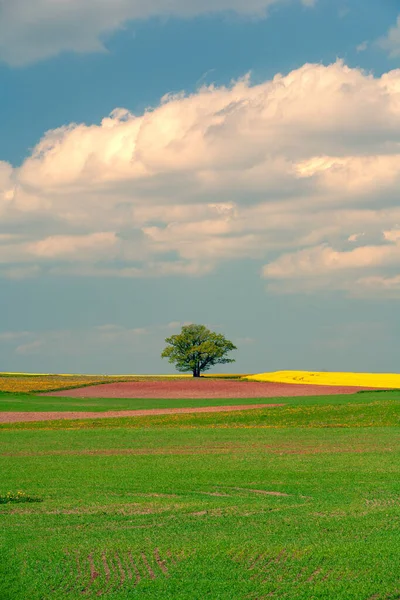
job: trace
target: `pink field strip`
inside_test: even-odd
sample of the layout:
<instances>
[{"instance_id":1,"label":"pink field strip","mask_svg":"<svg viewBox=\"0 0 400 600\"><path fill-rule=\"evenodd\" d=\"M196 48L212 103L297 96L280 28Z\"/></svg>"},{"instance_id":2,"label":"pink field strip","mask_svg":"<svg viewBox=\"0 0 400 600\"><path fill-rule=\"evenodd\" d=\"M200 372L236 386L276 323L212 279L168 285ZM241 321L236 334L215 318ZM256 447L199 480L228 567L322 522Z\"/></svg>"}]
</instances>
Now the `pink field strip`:
<instances>
[{"instance_id":1,"label":"pink field strip","mask_svg":"<svg viewBox=\"0 0 400 600\"><path fill-rule=\"evenodd\" d=\"M124 382L105 384L49 393L42 395L81 398L136 398L171 399L242 398L273 398L299 396L309 396L351 394L361 390L369 390L374 388L348 386L344 387L261 382L211 380L205 379L188 380Z\"/></svg>"},{"instance_id":2,"label":"pink field strip","mask_svg":"<svg viewBox=\"0 0 400 600\"><path fill-rule=\"evenodd\" d=\"M67 419L71 420L80 419L99 419L121 417L137 417L176 414L208 413L237 411L279 407L285 405L279 404L258 404L254 405L242 405L224 406L202 407L175 408L157 409L133 410L98 412L23 412L0 412L0 423L32 422L37 421L62 420Z\"/></svg>"}]
</instances>

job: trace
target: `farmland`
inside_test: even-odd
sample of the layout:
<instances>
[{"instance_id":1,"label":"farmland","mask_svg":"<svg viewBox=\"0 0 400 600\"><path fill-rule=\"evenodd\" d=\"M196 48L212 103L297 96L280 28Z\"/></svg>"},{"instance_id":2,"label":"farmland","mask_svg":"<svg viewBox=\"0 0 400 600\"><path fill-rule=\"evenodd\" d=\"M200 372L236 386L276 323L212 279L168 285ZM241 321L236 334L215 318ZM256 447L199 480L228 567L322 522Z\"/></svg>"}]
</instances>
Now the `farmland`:
<instances>
[{"instance_id":1,"label":"farmland","mask_svg":"<svg viewBox=\"0 0 400 600\"><path fill-rule=\"evenodd\" d=\"M191 377L191 375L127 375L86 375L54 374L35 374L13 373L0 373L0 392L21 393L49 392L60 390L66 390L101 384L108 384L116 382L168 381L175 380L183 380ZM213 374L212 376L204 376L214 379L238 379L246 376L241 374L235 375L218 375Z\"/></svg>"},{"instance_id":2,"label":"farmland","mask_svg":"<svg viewBox=\"0 0 400 600\"><path fill-rule=\"evenodd\" d=\"M363 373L341 372L323 372L301 371L276 371L245 376L247 381L263 381L281 383L307 385L340 386L363 386L377 388L400 388L400 374L396 373Z\"/></svg>"},{"instance_id":3,"label":"farmland","mask_svg":"<svg viewBox=\"0 0 400 600\"><path fill-rule=\"evenodd\" d=\"M17 500L0 503L1 532L0 593L1 600L32 600L88 598L178 600L208 598L216 600L276 598L283 599L395 600L400 594L398 559L400 548L400 392L366 392L358 394L279 398L280 407L232 412L19 423L0 425L0 498L12 493ZM136 399L67 398L4 393L0 398L0 410L44 410L63 411L84 402L84 410L139 409L151 401ZM151 400L152 406L199 406L232 404L232 399L170 400Z\"/></svg>"}]
</instances>

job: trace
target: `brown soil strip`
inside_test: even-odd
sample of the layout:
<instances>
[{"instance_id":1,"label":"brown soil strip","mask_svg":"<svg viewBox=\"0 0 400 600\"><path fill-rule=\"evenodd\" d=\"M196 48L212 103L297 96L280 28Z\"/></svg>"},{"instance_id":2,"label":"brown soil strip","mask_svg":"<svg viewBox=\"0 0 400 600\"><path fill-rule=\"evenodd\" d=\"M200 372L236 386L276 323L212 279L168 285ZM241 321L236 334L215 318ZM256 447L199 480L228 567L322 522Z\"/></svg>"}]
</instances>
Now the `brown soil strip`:
<instances>
[{"instance_id":1,"label":"brown soil strip","mask_svg":"<svg viewBox=\"0 0 400 600\"><path fill-rule=\"evenodd\" d=\"M249 570L253 570L257 567L260 562L264 557L263 555L260 555L254 559L251 563L249 567Z\"/></svg>"},{"instance_id":2,"label":"brown soil strip","mask_svg":"<svg viewBox=\"0 0 400 600\"><path fill-rule=\"evenodd\" d=\"M93 557L92 553L88 556L88 560L90 568L90 580L88 586L84 591L83 593L89 593L90 589L90 587L93 583L98 576L99 578L99 573L96 569L93 558Z\"/></svg>"},{"instance_id":3,"label":"brown soil strip","mask_svg":"<svg viewBox=\"0 0 400 600\"><path fill-rule=\"evenodd\" d=\"M47 393L42 395L81 398L146 398L150 399L163 398L173 399L184 398L192 399L197 398L271 398L301 396L313 396L347 394L352 394L361 390L371 390L376 388L345 386L325 386L317 385L246 381L236 380L214 380L203 378L196 379L161 381L145 381L123 382L97 385L86 387Z\"/></svg>"},{"instance_id":4,"label":"brown soil strip","mask_svg":"<svg viewBox=\"0 0 400 600\"><path fill-rule=\"evenodd\" d=\"M267 495L273 496L288 497L289 495L285 493L274 491L269 491L253 489L240 488L236 487L232 489L234 489L238 491L242 491L247 492L258 494Z\"/></svg>"},{"instance_id":5,"label":"brown soil strip","mask_svg":"<svg viewBox=\"0 0 400 600\"><path fill-rule=\"evenodd\" d=\"M205 495L216 497L230 497L230 495L225 493L215 492L209 492L199 491L196 493L199 493Z\"/></svg>"},{"instance_id":6,"label":"brown soil strip","mask_svg":"<svg viewBox=\"0 0 400 600\"><path fill-rule=\"evenodd\" d=\"M123 553L122 558L128 580L132 580L132 572L129 564L128 563L128 558Z\"/></svg>"},{"instance_id":7,"label":"brown soil strip","mask_svg":"<svg viewBox=\"0 0 400 600\"><path fill-rule=\"evenodd\" d=\"M106 555L104 552L102 555L102 559L104 570L106 577L106 582L108 583L110 579L111 572L108 564Z\"/></svg>"},{"instance_id":8,"label":"brown soil strip","mask_svg":"<svg viewBox=\"0 0 400 600\"><path fill-rule=\"evenodd\" d=\"M186 447L154 448L122 448L99 449L61 450L54 450L34 452L24 452L26 451L0 453L0 456L17 457L61 456L117 456L142 455L146 456L151 455L182 455L217 454L234 452L243 449L247 450L249 449L246 445L236 444L227 444L223 446L213 446L213 445L202 447L194 446ZM178 497L176 495L166 494L140 494L146 496ZM264 447L260 446L261 450Z\"/></svg>"},{"instance_id":9,"label":"brown soil strip","mask_svg":"<svg viewBox=\"0 0 400 600\"><path fill-rule=\"evenodd\" d=\"M156 577L156 576L148 561L147 557L145 553L143 553L141 554L143 561L143 562L151 579L155 579Z\"/></svg>"},{"instance_id":10,"label":"brown soil strip","mask_svg":"<svg viewBox=\"0 0 400 600\"><path fill-rule=\"evenodd\" d=\"M78 551L76 551L75 554L76 563L77 569L78 579L79 581L82 577L82 571L80 561L80 557Z\"/></svg>"},{"instance_id":11,"label":"brown soil strip","mask_svg":"<svg viewBox=\"0 0 400 600\"><path fill-rule=\"evenodd\" d=\"M136 577L135 584L135 585L139 583L141 579L141 576L138 568L133 557L131 552L129 552L129 559Z\"/></svg>"},{"instance_id":12,"label":"brown soil strip","mask_svg":"<svg viewBox=\"0 0 400 600\"><path fill-rule=\"evenodd\" d=\"M0 412L0 423L28 422L67 419L71 420L90 419L97 419L119 417L135 417L159 415L204 413L225 412L260 409L284 406L283 404L253 404L251 405L243 405L223 406L201 407L176 408L156 409L116 411L98 412L16 412Z\"/></svg>"},{"instance_id":13,"label":"brown soil strip","mask_svg":"<svg viewBox=\"0 0 400 600\"><path fill-rule=\"evenodd\" d=\"M378 451L382 453L392 453L393 449L370 443L364 447L345 447L339 448L335 446L317 447L313 448L291 447L281 442L274 447L262 444L248 444L228 443L216 446L208 445L201 447L196 446L148 448L119 448L97 449L28 451L0 452L0 456L7 457L33 457L56 456L144 456L160 455L165 456L222 454L233 453L243 451L248 452L253 451L281 455L309 455L346 453L353 454L364 454ZM154 497L177 497L177 495L169 494L141 494L136 495ZM229 494L217 492L197 492L212 496L226 496Z\"/></svg>"},{"instance_id":14,"label":"brown soil strip","mask_svg":"<svg viewBox=\"0 0 400 600\"><path fill-rule=\"evenodd\" d=\"M166 566L166 562L165 561L161 559L160 553L158 548L156 548L154 552L155 559L161 571L167 576L169 575L168 570Z\"/></svg>"},{"instance_id":15,"label":"brown soil strip","mask_svg":"<svg viewBox=\"0 0 400 600\"><path fill-rule=\"evenodd\" d=\"M314 582L312 581L321 573L322 569L323 568L317 568L309 577L307 580L307 584L308 583Z\"/></svg>"},{"instance_id":16,"label":"brown soil strip","mask_svg":"<svg viewBox=\"0 0 400 600\"><path fill-rule=\"evenodd\" d=\"M115 585L115 582L118 582L118 576L116 567L114 563L113 557L109 555L107 560L107 558L105 551L103 555L104 557L103 563L104 565L105 571L107 574L107 581L108 585L103 590L98 593L98 595L108 594Z\"/></svg>"},{"instance_id":17,"label":"brown soil strip","mask_svg":"<svg viewBox=\"0 0 400 600\"><path fill-rule=\"evenodd\" d=\"M120 571L120 587L122 586L126 578L126 574L124 569L120 558L118 552L116 552L115 555L119 571Z\"/></svg>"}]
</instances>

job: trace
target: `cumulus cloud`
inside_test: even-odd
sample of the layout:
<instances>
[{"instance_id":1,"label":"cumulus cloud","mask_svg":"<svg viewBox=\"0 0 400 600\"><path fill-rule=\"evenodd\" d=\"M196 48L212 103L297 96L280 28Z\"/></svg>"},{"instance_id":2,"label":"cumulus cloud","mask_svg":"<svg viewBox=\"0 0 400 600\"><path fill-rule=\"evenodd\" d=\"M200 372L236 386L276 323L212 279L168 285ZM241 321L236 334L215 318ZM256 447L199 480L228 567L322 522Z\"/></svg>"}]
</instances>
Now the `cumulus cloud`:
<instances>
[{"instance_id":1,"label":"cumulus cloud","mask_svg":"<svg viewBox=\"0 0 400 600\"><path fill-rule=\"evenodd\" d=\"M35 274L118 277L201 276L229 261L245 258L264 263L262 274L271 290L292 291L322 288L354 290L358 286L370 290L364 278L395 278L400 270L400 208L398 192L400 181L400 69L376 77L338 61L330 66L310 64L254 86L248 75L226 87L204 86L192 94L166 95L155 108L136 115L123 108L116 109L98 125L72 124L47 132L20 167L0 162L0 212L4 229L0 241L0 277L35 276Z\"/></svg>"},{"instance_id":2,"label":"cumulus cloud","mask_svg":"<svg viewBox=\"0 0 400 600\"><path fill-rule=\"evenodd\" d=\"M269 7L286 0L249 0L245 3L241 0L171 0L167 2L155 0L85 0L13 0L0 3L0 60L14 66L20 66L53 56L65 51L72 51L80 53L91 52L106 52L104 38L122 28L130 21L155 17L174 17L189 18L204 14L230 12L253 17L265 17ZM316 0L293 0L309 7L315 6Z\"/></svg>"},{"instance_id":3,"label":"cumulus cloud","mask_svg":"<svg viewBox=\"0 0 400 600\"><path fill-rule=\"evenodd\" d=\"M47 258L51 259L63 257L76 261L83 260L86 262L91 251L95 252L96 256L101 253L108 257L116 243L116 235L112 232L100 232L86 235L64 236L52 236L32 243L27 246L27 252L40 258Z\"/></svg>"},{"instance_id":4,"label":"cumulus cloud","mask_svg":"<svg viewBox=\"0 0 400 600\"><path fill-rule=\"evenodd\" d=\"M399 274L393 277L381 275L400 268L400 232L396 230L381 232L381 243L374 245L365 244L358 247L344 250L337 250L327 244L322 244L282 255L277 259L264 266L262 275L271 281L271 289L290 292L308 289L310 291L321 289L330 289L345 290L352 295L379 295L385 290L392 292L400 289L399 283L400 279ZM348 238L348 242L358 242L363 234L354 234ZM363 277L363 273L371 274Z\"/></svg>"},{"instance_id":5,"label":"cumulus cloud","mask_svg":"<svg viewBox=\"0 0 400 600\"><path fill-rule=\"evenodd\" d=\"M275 279L284 278L302 278L306 275L316 277L334 271L350 270L381 266L398 263L400 255L400 244L392 244L394 245L364 246L352 250L338 251L326 245L317 246L290 254L285 254L275 261L264 267L264 275Z\"/></svg>"}]
</instances>

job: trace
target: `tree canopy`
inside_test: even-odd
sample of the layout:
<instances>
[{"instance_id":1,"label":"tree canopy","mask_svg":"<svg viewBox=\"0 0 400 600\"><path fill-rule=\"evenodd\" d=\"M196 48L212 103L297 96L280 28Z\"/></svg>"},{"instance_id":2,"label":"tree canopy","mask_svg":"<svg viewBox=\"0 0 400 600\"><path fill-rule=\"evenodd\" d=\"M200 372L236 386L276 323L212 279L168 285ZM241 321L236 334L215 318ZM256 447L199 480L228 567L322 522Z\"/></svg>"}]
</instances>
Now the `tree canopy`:
<instances>
[{"instance_id":1,"label":"tree canopy","mask_svg":"<svg viewBox=\"0 0 400 600\"><path fill-rule=\"evenodd\" d=\"M167 358L171 364L175 364L176 369L181 372L192 372L194 377L199 377L201 372L209 370L213 366L217 364L225 364L235 362L235 359L227 358L226 355L230 352L237 349L235 345L221 334L212 331L203 325L190 324L183 326L180 333L164 339L168 346L162 351L161 358Z\"/></svg>"}]
</instances>

